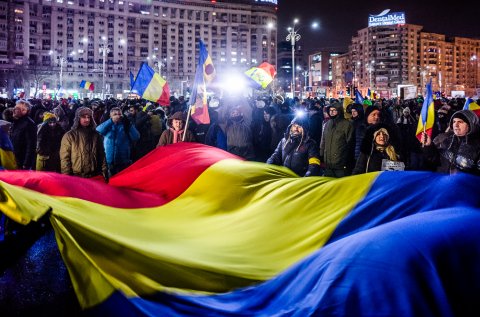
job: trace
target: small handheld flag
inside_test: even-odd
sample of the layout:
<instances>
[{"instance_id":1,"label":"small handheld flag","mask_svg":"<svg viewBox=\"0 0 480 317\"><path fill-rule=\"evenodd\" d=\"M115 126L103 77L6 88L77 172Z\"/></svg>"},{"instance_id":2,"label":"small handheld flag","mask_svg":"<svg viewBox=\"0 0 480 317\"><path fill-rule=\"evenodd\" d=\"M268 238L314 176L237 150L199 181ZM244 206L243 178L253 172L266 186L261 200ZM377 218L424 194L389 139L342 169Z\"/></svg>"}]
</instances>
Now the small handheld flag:
<instances>
[{"instance_id":1,"label":"small handheld flag","mask_svg":"<svg viewBox=\"0 0 480 317\"><path fill-rule=\"evenodd\" d=\"M355 102L359 104L363 104L364 99L359 91L356 88L355 93Z\"/></svg>"},{"instance_id":2,"label":"small handheld flag","mask_svg":"<svg viewBox=\"0 0 480 317\"><path fill-rule=\"evenodd\" d=\"M431 80L426 86L427 93L423 103L422 108L419 119L416 134L416 136L419 141L422 141L422 136L424 132L431 137L432 135L432 131L434 124L434 105Z\"/></svg>"},{"instance_id":3,"label":"small handheld flag","mask_svg":"<svg viewBox=\"0 0 480 317\"><path fill-rule=\"evenodd\" d=\"M463 110L470 110L474 112L479 118L480 116L480 107L477 102L476 102L471 98L467 98L464 106Z\"/></svg>"}]
</instances>

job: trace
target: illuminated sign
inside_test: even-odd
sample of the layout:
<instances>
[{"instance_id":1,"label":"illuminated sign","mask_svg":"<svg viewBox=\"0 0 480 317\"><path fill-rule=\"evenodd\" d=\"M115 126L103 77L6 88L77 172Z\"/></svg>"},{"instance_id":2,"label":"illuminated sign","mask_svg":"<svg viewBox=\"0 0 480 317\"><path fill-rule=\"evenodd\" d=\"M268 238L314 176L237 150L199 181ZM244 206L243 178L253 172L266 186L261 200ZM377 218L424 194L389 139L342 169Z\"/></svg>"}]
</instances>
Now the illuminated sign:
<instances>
[{"instance_id":1,"label":"illuminated sign","mask_svg":"<svg viewBox=\"0 0 480 317\"><path fill-rule=\"evenodd\" d=\"M392 12L391 14L389 9L387 9L377 15L369 15L368 26L368 27L381 26L393 25L400 24L405 24L405 13L403 12Z\"/></svg>"},{"instance_id":2,"label":"illuminated sign","mask_svg":"<svg viewBox=\"0 0 480 317\"><path fill-rule=\"evenodd\" d=\"M278 0L255 0L255 2L267 3L276 5L278 4Z\"/></svg>"}]
</instances>

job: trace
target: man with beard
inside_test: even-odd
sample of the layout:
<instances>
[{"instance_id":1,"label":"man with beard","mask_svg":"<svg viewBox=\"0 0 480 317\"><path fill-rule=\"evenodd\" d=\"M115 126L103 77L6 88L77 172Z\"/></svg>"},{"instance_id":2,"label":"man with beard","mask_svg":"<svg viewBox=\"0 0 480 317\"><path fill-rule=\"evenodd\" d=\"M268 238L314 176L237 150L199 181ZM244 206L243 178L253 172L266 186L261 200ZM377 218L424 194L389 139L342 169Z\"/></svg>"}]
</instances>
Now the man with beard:
<instances>
[{"instance_id":1,"label":"man with beard","mask_svg":"<svg viewBox=\"0 0 480 317\"><path fill-rule=\"evenodd\" d=\"M318 146L316 142L308 136L308 122L306 118L295 117L288 128L284 138L279 142L275 151L267 161L267 164L271 164L282 165L287 167L300 176L316 176L320 175L320 161L319 157Z\"/></svg>"},{"instance_id":2,"label":"man with beard","mask_svg":"<svg viewBox=\"0 0 480 317\"><path fill-rule=\"evenodd\" d=\"M103 139L100 133L96 131L96 125L93 116L93 111L86 107L79 107L76 112L74 122L72 128L62 138L60 150L61 170L62 174L73 175L88 178L100 175L104 176L105 180L108 180L108 174L104 148L103 143Z\"/></svg>"}]
</instances>

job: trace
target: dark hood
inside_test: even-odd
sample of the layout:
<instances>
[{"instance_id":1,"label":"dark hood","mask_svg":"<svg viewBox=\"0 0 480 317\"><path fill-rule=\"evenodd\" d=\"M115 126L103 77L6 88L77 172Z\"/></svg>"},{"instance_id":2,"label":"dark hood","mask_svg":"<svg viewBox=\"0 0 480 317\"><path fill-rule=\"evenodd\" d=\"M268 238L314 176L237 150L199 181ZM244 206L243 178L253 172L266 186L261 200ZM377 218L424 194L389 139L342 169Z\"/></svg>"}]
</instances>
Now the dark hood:
<instances>
[{"instance_id":1,"label":"dark hood","mask_svg":"<svg viewBox=\"0 0 480 317\"><path fill-rule=\"evenodd\" d=\"M475 113L473 111L469 110L459 110L453 114L450 120L449 125L450 129L453 130L453 119L455 118L459 118L463 120L468 123L469 127L469 131L466 136L475 135L476 135L480 129L479 123L479 119Z\"/></svg>"}]
</instances>

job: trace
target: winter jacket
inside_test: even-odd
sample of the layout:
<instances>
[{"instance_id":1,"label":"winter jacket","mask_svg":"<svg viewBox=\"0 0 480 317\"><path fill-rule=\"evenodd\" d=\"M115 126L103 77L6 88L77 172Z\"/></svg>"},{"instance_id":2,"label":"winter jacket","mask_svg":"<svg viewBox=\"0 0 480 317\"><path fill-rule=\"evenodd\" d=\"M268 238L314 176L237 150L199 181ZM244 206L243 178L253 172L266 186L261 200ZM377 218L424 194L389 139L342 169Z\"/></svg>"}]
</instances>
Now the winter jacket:
<instances>
[{"instance_id":1,"label":"winter jacket","mask_svg":"<svg viewBox=\"0 0 480 317\"><path fill-rule=\"evenodd\" d=\"M61 172L64 174L73 175L87 178L103 174L105 178L108 175L102 136L95 129L96 125L92 119L90 126L86 127L82 127L79 123L80 118L77 111L72 128L62 138L60 151L61 167Z\"/></svg>"},{"instance_id":2,"label":"winter jacket","mask_svg":"<svg viewBox=\"0 0 480 317\"><path fill-rule=\"evenodd\" d=\"M65 132L61 126L57 124L53 127L49 126L48 121L41 124L37 134L37 146L36 150L37 154L37 159L36 170L43 171L51 171L60 172L60 154L59 156L61 141Z\"/></svg>"},{"instance_id":3,"label":"winter jacket","mask_svg":"<svg viewBox=\"0 0 480 317\"><path fill-rule=\"evenodd\" d=\"M249 126L243 121L235 122L228 120L226 129L227 145L227 151L231 153L239 156L244 158L248 160L253 160L255 156L253 146L253 140L251 130Z\"/></svg>"},{"instance_id":4,"label":"winter jacket","mask_svg":"<svg viewBox=\"0 0 480 317\"><path fill-rule=\"evenodd\" d=\"M163 132L159 140L157 147L166 145L173 144L174 135L170 128ZM184 142L191 142L195 142L195 139L193 133L189 130L184 131L184 133L186 133ZM183 142L182 140L183 138L183 134L179 135L180 139L178 142Z\"/></svg>"},{"instance_id":5,"label":"winter jacket","mask_svg":"<svg viewBox=\"0 0 480 317\"><path fill-rule=\"evenodd\" d=\"M469 131L466 135L461 137L457 136L452 132L443 133L435 137L431 145L423 148L424 153L428 168L433 169L439 172L454 174L460 171L477 175L480 175L480 126L479 119L472 110L460 110L453 114L449 124L451 131L453 127L453 119L460 117L468 122L469 126Z\"/></svg>"},{"instance_id":6,"label":"winter jacket","mask_svg":"<svg viewBox=\"0 0 480 317\"><path fill-rule=\"evenodd\" d=\"M352 168L354 160L354 147L355 137L352 123L344 118L343 109L342 105L339 103L335 103L329 107L335 107L337 110L337 116L333 119L328 120L323 131L320 149L320 156L328 169L345 169L350 172Z\"/></svg>"},{"instance_id":7,"label":"winter jacket","mask_svg":"<svg viewBox=\"0 0 480 317\"><path fill-rule=\"evenodd\" d=\"M34 169L36 160L37 127L32 119L28 116L25 116L13 121L10 134L10 138L13 145L14 152L18 168L23 169Z\"/></svg>"},{"instance_id":8,"label":"winter jacket","mask_svg":"<svg viewBox=\"0 0 480 317\"><path fill-rule=\"evenodd\" d=\"M112 118L107 120L95 129L103 136L103 143L105 151L107 164L111 165L131 163L131 150L132 144L140 138L140 135L134 125L127 121L128 127L123 122L113 123Z\"/></svg>"}]
</instances>

